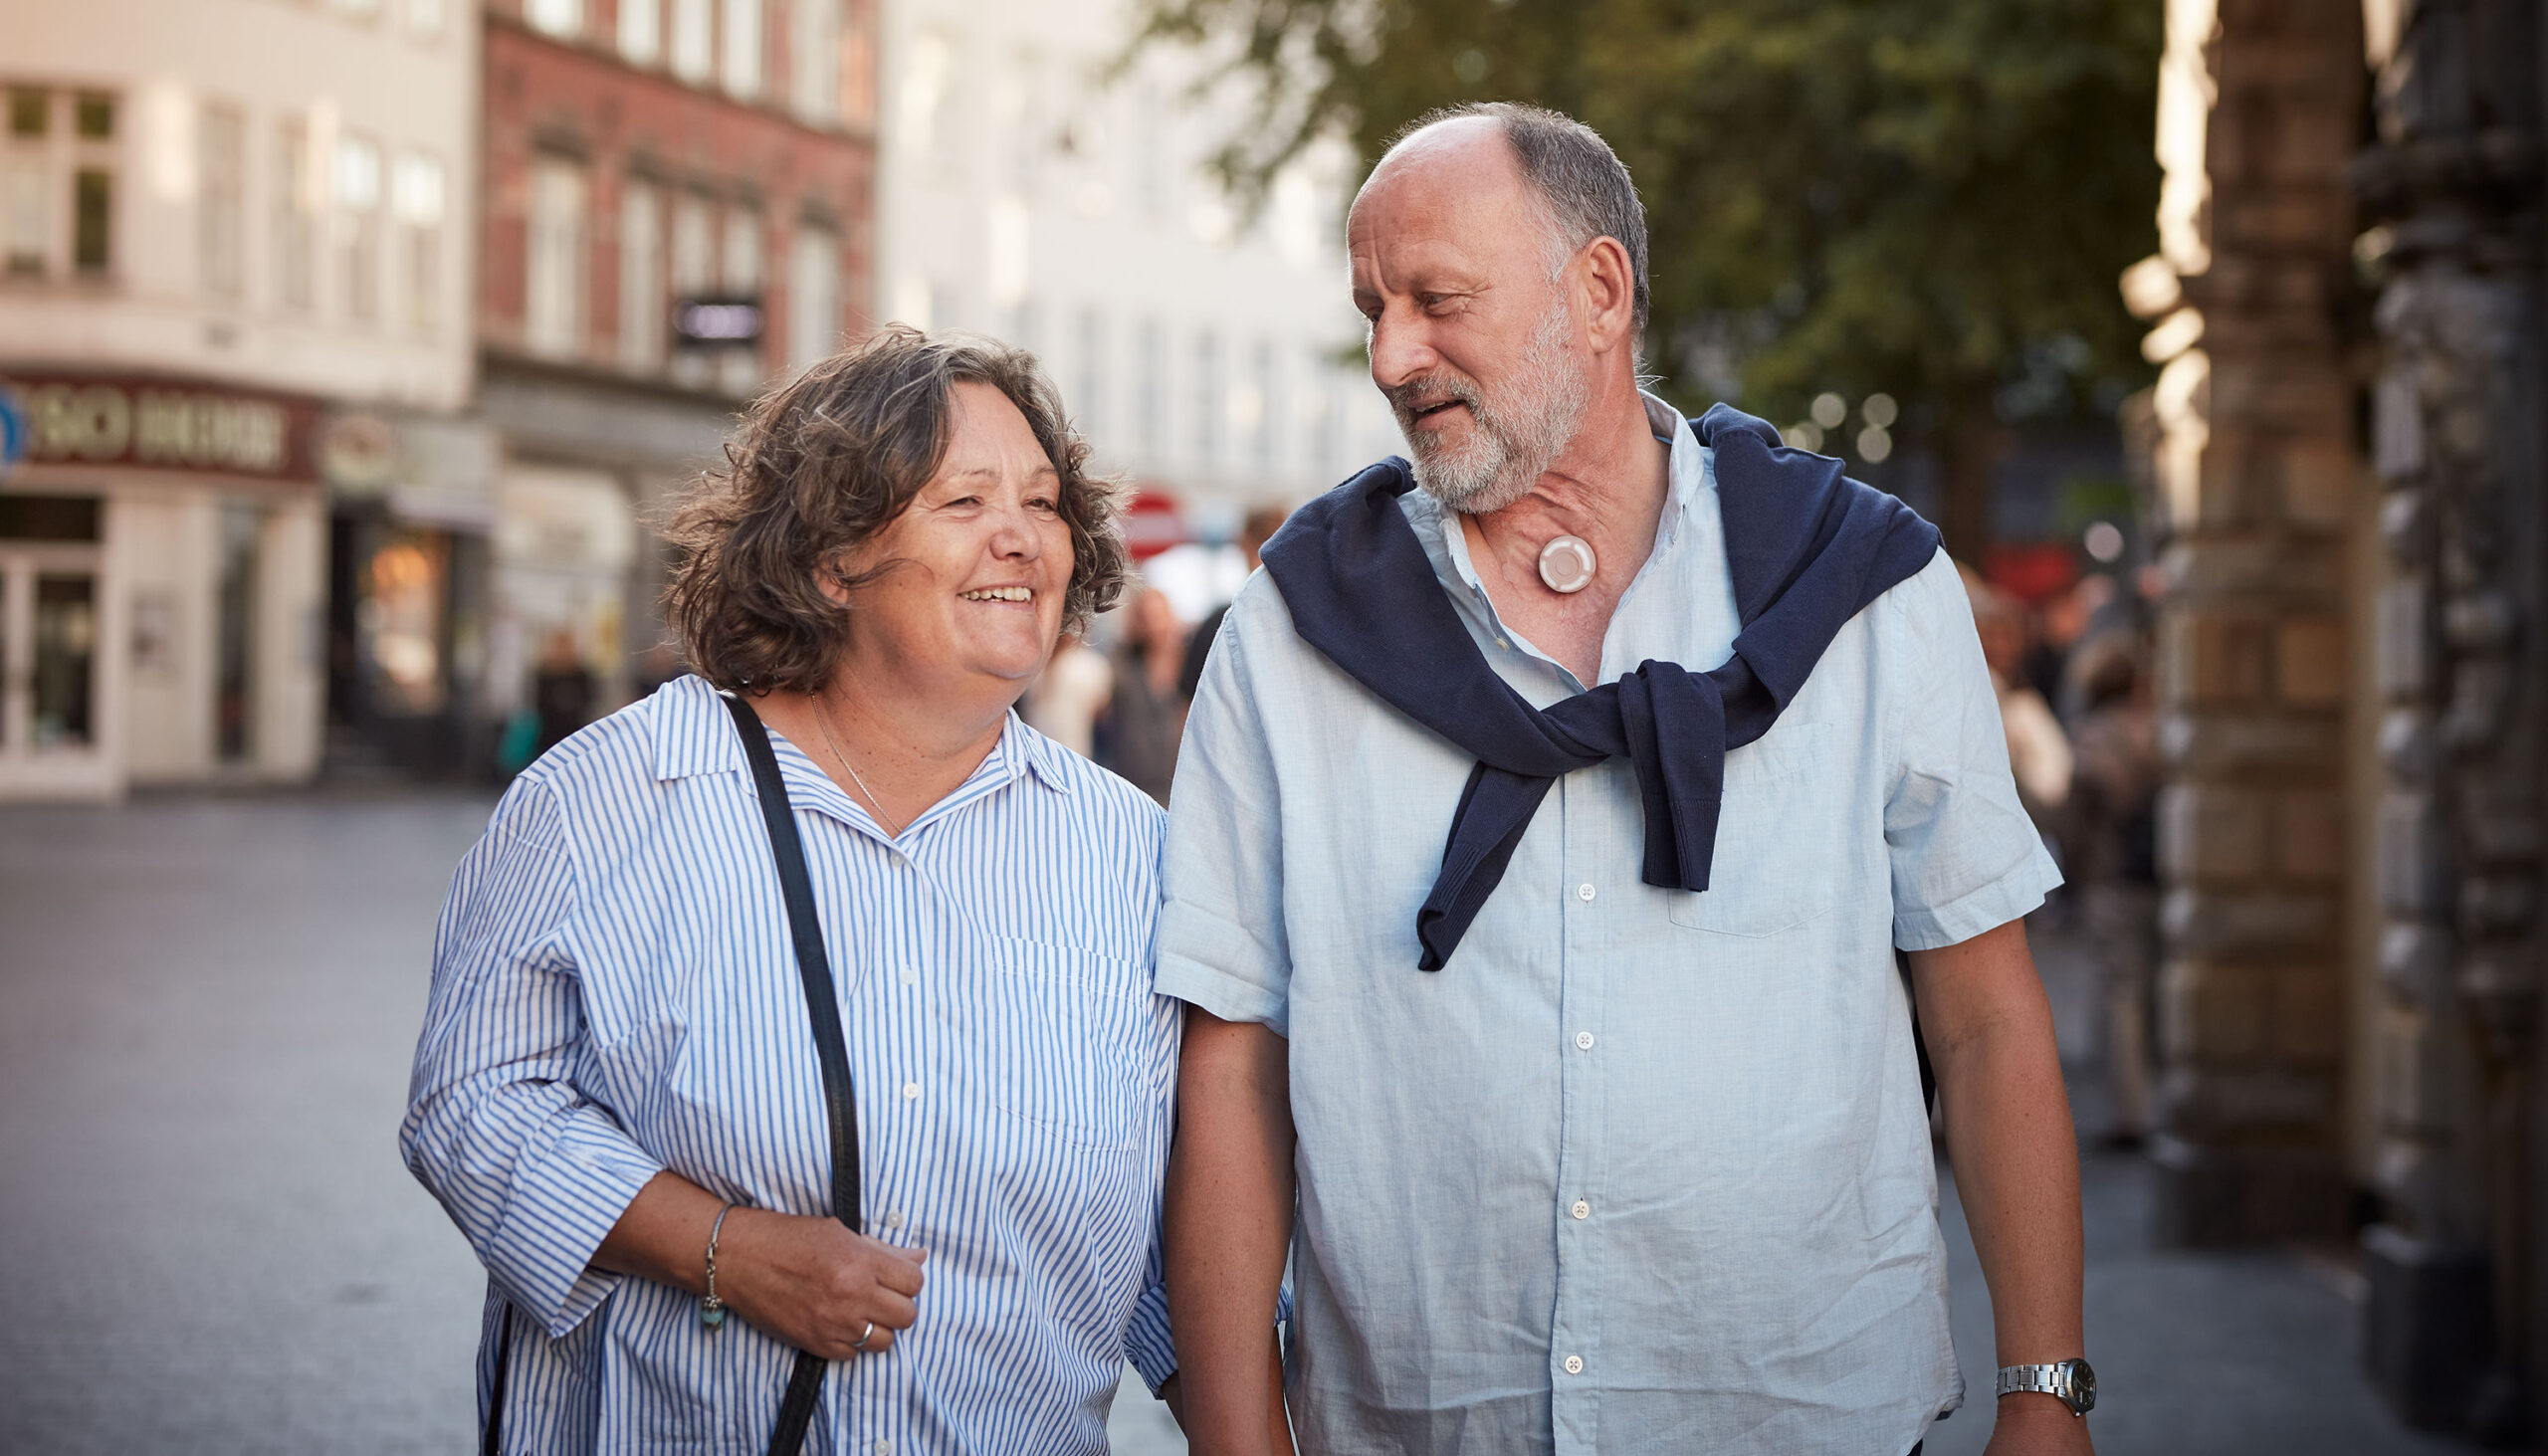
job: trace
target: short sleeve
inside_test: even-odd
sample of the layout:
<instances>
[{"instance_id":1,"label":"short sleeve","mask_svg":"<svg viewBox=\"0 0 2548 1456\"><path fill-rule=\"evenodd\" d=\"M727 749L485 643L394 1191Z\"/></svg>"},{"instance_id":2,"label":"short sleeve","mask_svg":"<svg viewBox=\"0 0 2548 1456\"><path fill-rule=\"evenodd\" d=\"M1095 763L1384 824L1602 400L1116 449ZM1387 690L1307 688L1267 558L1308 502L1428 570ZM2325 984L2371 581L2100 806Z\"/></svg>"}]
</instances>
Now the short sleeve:
<instances>
[{"instance_id":1,"label":"short sleeve","mask_svg":"<svg viewBox=\"0 0 2548 1456\"><path fill-rule=\"evenodd\" d=\"M1889 677L1885 687L1895 748L1884 813L1897 946L1916 951L1957 944L2035 910L2062 879L2018 799L2009 762L2006 734L1969 603L1953 563L1943 549L1927 567L1886 594Z\"/></svg>"},{"instance_id":2,"label":"short sleeve","mask_svg":"<svg viewBox=\"0 0 2548 1456\"><path fill-rule=\"evenodd\" d=\"M1289 961L1282 915L1283 885L1278 789L1268 738L1247 670L1247 629L1250 613L1265 608L1271 579L1261 574L1230 608L1205 666L1187 722L1171 802L1163 869L1164 897L1155 988L1224 1020L1263 1023L1279 1034L1287 1032Z\"/></svg>"}]
</instances>

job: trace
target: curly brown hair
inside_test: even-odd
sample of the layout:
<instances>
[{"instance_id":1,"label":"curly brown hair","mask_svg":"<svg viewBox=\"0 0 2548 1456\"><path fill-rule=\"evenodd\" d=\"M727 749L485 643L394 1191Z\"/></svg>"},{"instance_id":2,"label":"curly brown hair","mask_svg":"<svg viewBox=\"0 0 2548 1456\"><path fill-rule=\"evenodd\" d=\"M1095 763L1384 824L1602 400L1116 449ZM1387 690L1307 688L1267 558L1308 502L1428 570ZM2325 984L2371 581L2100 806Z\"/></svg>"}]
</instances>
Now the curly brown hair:
<instances>
[{"instance_id":1,"label":"curly brown hair","mask_svg":"<svg viewBox=\"0 0 2548 1456\"><path fill-rule=\"evenodd\" d=\"M842 553L884 530L938 472L947 449L954 385L972 381L996 387L1017 407L1060 476L1059 506L1072 539L1073 569L1064 601L1064 631L1076 631L1115 602L1130 578L1116 486L1087 472L1089 448L1069 424L1058 393L1028 351L990 339L931 334L893 324L851 349L822 361L754 403L726 449L725 468L708 471L672 510L663 532L677 554L663 603L692 670L724 689L818 691L829 683L850 610L824 592L826 577L854 591L879 574L843 575L836 564Z\"/></svg>"}]
</instances>

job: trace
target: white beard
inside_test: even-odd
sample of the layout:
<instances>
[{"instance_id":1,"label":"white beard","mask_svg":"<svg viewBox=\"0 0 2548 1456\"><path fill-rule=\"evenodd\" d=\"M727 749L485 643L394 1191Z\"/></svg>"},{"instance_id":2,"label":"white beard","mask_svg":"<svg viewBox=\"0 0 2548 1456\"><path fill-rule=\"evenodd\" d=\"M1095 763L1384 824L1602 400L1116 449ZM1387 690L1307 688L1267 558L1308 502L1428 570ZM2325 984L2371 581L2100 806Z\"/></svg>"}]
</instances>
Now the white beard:
<instances>
[{"instance_id":1,"label":"white beard","mask_svg":"<svg viewBox=\"0 0 2548 1456\"><path fill-rule=\"evenodd\" d=\"M1474 430L1460 446L1446 446L1438 435L1417 429L1405 409L1395 410L1412 457L1416 484L1445 507L1470 515L1490 514L1519 501L1575 439L1590 401L1590 378L1565 351L1573 320L1563 299L1545 316L1518 365L1506 398L1492 403L1468 380L1410 380L1392 394L1428 389L1456 398L1470 409Z\"/></svg>"}]
</instances>

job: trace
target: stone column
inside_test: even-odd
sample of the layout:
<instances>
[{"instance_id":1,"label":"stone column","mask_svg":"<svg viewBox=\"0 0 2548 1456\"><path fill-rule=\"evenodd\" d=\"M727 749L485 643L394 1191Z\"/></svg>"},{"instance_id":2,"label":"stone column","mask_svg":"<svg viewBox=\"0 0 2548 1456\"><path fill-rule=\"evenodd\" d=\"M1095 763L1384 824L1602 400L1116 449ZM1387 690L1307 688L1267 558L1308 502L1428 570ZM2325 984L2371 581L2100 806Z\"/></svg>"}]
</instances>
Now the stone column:
<instances>
[{"instance_id":1,"label":"stone column","mask_svg":"<svg viewBox=\"0 0 2548 1456\"><path fill-rule=\"evenodd\" d=\"M2372 228L2362 251L2380 273L2381 371L2373 396L2374 462L2387 491L2382 520L2392 572L2378 607L2384 788L2377 826L2383 925L2379 1078L2381 1221L2364 1235L2371 1289L2365 1348L2374 1377L2405 1415L2422 1424L2462 1425L2493 1441L2518 1438L2543 1377L2536 1323L2542 1306L2536 1058L2541 1028L2540 865L2544 696L2541 330L2541 36L2530 0L2425 0L2372 32L2379 138L2352 171Z\"/></svg>"},{"instance_id":2,"label":"stone column","mask_svg":"<svg viewBox=\"0 0 2548 1456\"><path fill-rule=\"evenodd\" d=\"M2345 1233L2349 1200L2340 1151L2345 1021L2339 915L2350 821L2340 794L2347 656L2344 531L2361 473L2353 442L2354 392L2338 330L2355 216L2343 171L2357 139L2364 71L2356 0L2184 0L2171 6L2160 123L2162 257L2126 275L2127 302L2157 322L2145 347L2165 367L2153 398L2162 429L2156 470L2170 527L2159 649L2161 747L2169 777L2159 806L2166 957L2160 981L2159 1230L2170 1243L2207 1245Z\"/></svg>"}]
</instances>

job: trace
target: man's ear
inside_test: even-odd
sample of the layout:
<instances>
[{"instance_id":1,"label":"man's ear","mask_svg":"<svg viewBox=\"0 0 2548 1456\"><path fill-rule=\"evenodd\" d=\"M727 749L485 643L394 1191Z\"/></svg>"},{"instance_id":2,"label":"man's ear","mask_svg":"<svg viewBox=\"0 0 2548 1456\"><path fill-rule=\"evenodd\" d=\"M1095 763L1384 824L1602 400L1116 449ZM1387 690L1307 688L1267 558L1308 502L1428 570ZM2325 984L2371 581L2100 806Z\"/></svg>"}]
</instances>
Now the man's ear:
<instances>
[{"instance_id":1,"label":"man's ear","mask_svg":"<svg viewBox=\"0 0 2548 1456\"><path fill-rule=\"evenodd\" d=\"M1634 277L1631 262L1622 244L1605 235L1591 241L1576 257L1576 271L1586 296L1588 343L1594 354L1603 354L1634 341Z\"/></svg>"}]
</instances>

